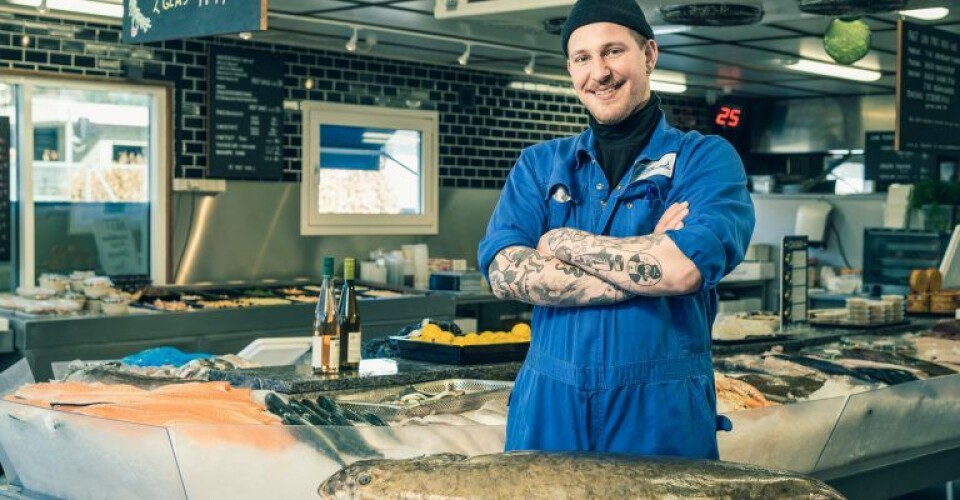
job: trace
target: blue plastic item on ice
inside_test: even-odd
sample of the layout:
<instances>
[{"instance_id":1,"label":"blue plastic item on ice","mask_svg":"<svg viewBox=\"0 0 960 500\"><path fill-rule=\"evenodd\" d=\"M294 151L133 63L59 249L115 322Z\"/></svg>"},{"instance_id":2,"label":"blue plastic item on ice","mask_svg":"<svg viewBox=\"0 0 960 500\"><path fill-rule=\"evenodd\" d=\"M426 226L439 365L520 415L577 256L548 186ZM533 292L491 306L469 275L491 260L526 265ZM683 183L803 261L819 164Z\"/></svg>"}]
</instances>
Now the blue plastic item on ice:
<instances>
[{"instance_id":1,"label":"blue plastic item on ice","mask_svg":"<svg viewBox=\"0 0 960 500\"><path fill-rule=\"evenodd\" d=\"M203 359L216 357L214 355L205 353L185 353L174 347L159 347L144 350L140 352L129 355L121 359L122 364L144 367L171 365L179 367L196 359Z\"/></svg>"}]
</instances>

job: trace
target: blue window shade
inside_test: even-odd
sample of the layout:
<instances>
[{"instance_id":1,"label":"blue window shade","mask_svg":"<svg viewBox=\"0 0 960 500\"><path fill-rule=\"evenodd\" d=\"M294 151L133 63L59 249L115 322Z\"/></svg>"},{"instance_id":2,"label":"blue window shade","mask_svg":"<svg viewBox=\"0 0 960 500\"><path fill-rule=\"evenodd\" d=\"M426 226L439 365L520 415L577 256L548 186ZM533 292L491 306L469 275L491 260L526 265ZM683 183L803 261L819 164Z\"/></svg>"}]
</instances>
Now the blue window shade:
<instances>
[{"instance_id":1,"label":"blue window shade","mask_svg":"<svg viewBox=\"0 0 960 500\"><path fill-rule=\"evenodd\" d=\"M396 132L395 130L335 125L320 125L320 167L326 169L369 170L374 171L379 170L383 143L365 141L364 134L390 135Z\"/></svg>"}]
</instances>

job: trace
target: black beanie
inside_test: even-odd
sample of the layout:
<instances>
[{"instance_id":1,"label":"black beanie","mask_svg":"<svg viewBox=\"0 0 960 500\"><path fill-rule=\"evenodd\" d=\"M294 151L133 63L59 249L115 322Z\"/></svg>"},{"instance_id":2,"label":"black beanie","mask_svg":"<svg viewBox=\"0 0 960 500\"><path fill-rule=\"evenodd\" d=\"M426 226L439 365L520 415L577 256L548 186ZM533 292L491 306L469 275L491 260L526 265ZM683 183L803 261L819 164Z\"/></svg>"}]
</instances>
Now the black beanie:
<instances>
[{"instance_id":1,"label":"black beanie","mask_svg":"<svg viewBox=\"0 0 960 500\"><path fill-rule=\"evenodd\" d=\"M568 56L568 44L570 36L576 29L585 25L602 22L607 22L620 25L631 29L648 39L654 39L654 34L641 9L635 0L578 0L572 8L562 28L561 34L562 40L562 48L564 55Z\"/></svg>"}]
</instances>

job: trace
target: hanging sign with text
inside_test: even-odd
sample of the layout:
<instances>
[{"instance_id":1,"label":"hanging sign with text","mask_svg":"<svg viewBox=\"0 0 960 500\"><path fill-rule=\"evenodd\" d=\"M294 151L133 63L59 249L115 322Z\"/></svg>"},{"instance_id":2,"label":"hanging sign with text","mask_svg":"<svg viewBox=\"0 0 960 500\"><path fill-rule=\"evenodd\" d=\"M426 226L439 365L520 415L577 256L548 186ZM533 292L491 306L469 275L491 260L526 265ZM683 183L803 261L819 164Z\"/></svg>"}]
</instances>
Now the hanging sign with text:
<instances>
[{"instance_id":1,"label":"hanging sign with text","mask_svg":"<svg viewBox=\"0 0 960 500\"><path fill-rule=\"evenodd\" d=\"M267 30L267 0L124 0L123 27L121 39L123 43L141 43L157 41L200 37L214 35Z\"/></svg>"},{"instance_id":2,"label":"hanging sign with text","mask_svg":"<svg viewBox=\"0 0 960 500\"><path fill-rule=\"evenodd\" d=\"M937 154L954 154L960 152L960 94L960 35L939 29L905 22L901 20L898 24L899 43L898 48L896 146L897 150L925 151Z\"/></svg>"}]
</instances>

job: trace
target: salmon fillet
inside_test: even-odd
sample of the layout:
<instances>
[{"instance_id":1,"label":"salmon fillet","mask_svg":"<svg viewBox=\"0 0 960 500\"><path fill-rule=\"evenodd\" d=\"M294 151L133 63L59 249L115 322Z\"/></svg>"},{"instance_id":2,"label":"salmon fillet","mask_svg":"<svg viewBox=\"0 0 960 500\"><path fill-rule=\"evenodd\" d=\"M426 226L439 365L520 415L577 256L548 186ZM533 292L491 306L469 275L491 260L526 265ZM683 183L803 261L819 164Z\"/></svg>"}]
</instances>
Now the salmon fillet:
<instances>
[{"instance_id":1,"label":"salmon fillet","mask_svg":"<svg viewBox=\"0 0 960 500\"><path fill-rule=\"evenodd\" d=\"M198 382L168 385L149 391L126 385L67 383L47 383L33 384L22 387L6 400L88 415L151 425L168 426L187 423L264 424L279 424L279 419L265 411L264 407L254 401L251 389L234 389L226 382Z\"/></svg>"}]
</instances>

